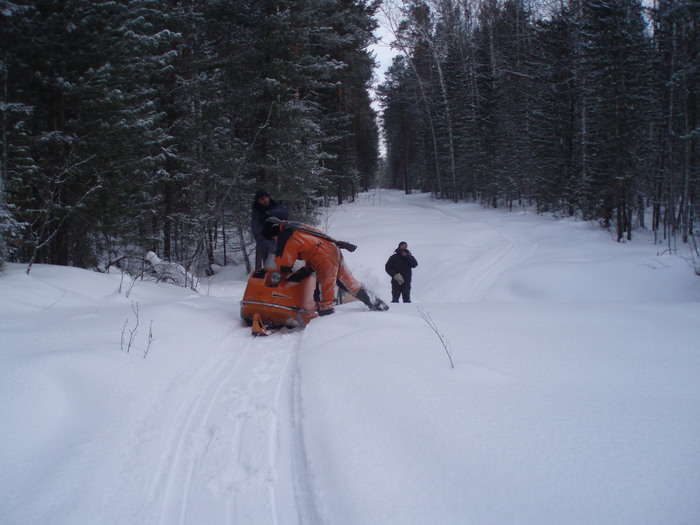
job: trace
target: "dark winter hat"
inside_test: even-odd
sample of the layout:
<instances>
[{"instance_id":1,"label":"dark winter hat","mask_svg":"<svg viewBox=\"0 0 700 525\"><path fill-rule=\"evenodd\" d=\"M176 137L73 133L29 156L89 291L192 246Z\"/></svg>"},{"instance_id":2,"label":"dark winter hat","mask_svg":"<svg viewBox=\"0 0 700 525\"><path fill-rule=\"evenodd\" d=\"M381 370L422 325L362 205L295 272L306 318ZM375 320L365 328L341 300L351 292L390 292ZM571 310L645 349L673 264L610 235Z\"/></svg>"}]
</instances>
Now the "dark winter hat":
<instances>
[{"instance_id":1,"label":"dark winter hat","mask_svg":"<svg viewBox=\"0 0 700 525\"><path fill-rule=\"evenodd\" d=\"M397 248L398 248L402 247L400 246L404 244L407 246L407 242L406 241L402 241L398 244Z\"/></svg>"},{"instance_id":2,"label":"dark winter hat","mask_svg":"<svg viewBox=\"0 0 700 525\"><path fill-rule=\"evenodd\" d=\"M260 189L256 191L254 199L256 201L263 197L268 197L271 195L264 189Z\"/></svg>"}]
</instances>

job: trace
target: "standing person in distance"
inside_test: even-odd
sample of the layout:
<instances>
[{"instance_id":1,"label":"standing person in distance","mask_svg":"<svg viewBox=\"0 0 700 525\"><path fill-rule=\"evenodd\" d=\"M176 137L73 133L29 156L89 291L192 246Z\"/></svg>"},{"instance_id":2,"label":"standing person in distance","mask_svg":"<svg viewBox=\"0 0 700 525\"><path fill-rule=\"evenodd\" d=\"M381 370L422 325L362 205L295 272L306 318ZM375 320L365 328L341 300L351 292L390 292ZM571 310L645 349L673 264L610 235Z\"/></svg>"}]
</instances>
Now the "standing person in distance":
<instances>
[{"instance_id":1,"label":"standing person in distance","mask_svg":"<svg viewBox=\"0 0 700 525\"><path fill-rule=\"evenodd\" d=\"M283 204L270 198L270 194L265 189L260 189L255 193L251 215L251 228L252 234L256 242L255 269L259 269L263 267L270 253L274 252L275 241L265 236L263 232L265 221L268 217L275 217L282 220L287 220L289 216L289 209Z\"/></svg>"},{"instance_id":2,"label":"standing person in distance","mask_svg":"<svg viewBox=\"0 0 700 525\"><path fill-rule=\"evenodd\" d=\"M401 296L404 303L410 303L411 299L410 295L411 289L412 273L412 269L418 266L417 261L408 249L407 242L401 241L394 253L389 258L385 265L385 270L391 278L392 296L392 303L398 303Z\"/></svg>"}]
</instances>

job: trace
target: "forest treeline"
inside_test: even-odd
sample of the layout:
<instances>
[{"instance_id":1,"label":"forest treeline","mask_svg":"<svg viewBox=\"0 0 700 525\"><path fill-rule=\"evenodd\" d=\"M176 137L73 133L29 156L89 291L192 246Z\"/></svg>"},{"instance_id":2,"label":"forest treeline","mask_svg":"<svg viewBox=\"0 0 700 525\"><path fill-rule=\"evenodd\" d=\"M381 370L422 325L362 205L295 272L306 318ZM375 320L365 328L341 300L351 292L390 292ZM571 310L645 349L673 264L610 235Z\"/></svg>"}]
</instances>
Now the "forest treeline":
<instances>
[{"instance_id":1,"label":"forest treeline","mask_svg":"<svg viewBox=\"0 0 700 525\"><path fill-rule=\"evenodd\" d=\"M380 0L40 0L25 2L0 1L0 260L100 267L123 256L151 251L198 274L213 263L248 261L250 204L255 190L262 187L291 207L293 219L312 221L320 205L350 198L375 184L379 163L377 118L369 97L374 64L370 51ZM695 0L387 0L398 54L379 90L387 151L381 184L400 189L429 191L440 198L481 202L487 206L534 205L539 212L597 220L623 241L638 227L653 231L658 241L694 243L698 231L700 156L700 4Z\"/></svg>"},{"instance_id":2,"label":"forest treeline","mask_svg":"<svg viewBox=\"0 0 700 525\"><path fill-rule=\"evenodd\" d=\"M29 2L1 0L0 5L0 131L2 145L0 179L0 260L97 267L129 254L145 254L148 249L198 272L227 256L248 260L250 212L254 191L262 186L290 207L295 220L311 220L320 203L351 198L374 182L378 163L378 128L369 93L375 63L367 48L374 40L376 0L37 0Z\"/></svg>"},{"instance_id":3,"label":"forest treeline","mask_svg":"<svg viewBox=\"0 0 700 525\"><path fill-rule=\"evenodd\" d=\"M694 243L697 234L700 188L700 3L696 0L564 0L546 3L529 0L396 0L395 37L400 53L395 59L380 90L387 146L387 184L394 188L427 190L450 200L476 200L488 206L535 205L539 211L599 221L614 232L617 240L629 239L636 228L652 230L659 242L680 239Z\"/></svg>"}]
</instances>

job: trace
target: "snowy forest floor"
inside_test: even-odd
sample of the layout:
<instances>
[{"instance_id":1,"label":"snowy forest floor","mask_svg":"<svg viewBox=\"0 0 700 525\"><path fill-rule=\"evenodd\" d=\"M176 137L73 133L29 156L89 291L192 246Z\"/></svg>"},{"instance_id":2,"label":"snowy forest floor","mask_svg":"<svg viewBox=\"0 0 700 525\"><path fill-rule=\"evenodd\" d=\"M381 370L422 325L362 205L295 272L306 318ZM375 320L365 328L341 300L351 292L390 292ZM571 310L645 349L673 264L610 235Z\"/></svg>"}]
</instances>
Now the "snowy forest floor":
<instances>
[{"instance_id":1,"label":"snowy forest floor","mask_svg":"<svg viewBox=\"0 0 700 525\"><path fill-rule=\"evenodd\" d=\"M0 522L14 524L245 524L249 525L650 524L695 524L700 522L700 385L700 281L686 260L652 244L643 231L630 243L614 243L608 233L588 223L437 201L427 196L380 190L361 195L356 203L331 208L321 224L334 237L359 244L358 251L344 256L353 273L386 300L390 294L384 263L400 241L406 241L417 259L411 304L392 304L389 312L369 312L357 301L339 306L335 315L313 320L306 329L283 330L268 338L254 338L238 314L247 276L241 267L223 269L195 293L187 289L65 267L8 265L0 280Z\"/></svg>"}]
</instances>

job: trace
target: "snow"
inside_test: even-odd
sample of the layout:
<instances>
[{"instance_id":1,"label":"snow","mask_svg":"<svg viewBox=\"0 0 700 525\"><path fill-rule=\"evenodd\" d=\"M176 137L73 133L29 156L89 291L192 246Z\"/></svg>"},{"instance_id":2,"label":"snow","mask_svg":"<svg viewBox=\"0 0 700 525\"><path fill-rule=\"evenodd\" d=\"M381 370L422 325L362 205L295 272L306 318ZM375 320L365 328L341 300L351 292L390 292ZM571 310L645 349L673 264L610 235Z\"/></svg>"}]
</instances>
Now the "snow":
<instances>
[{"instance_id":1,"label":"snow","mask_svg":"<svg viewBox=\"0 0 700 525\"><path fill-rule=\"evenodd\" d=\"M323 222L331 235L360 245L345 257L354 274L387 300L390 282L382 267L400 240L416 255L412 304L392 304L389 312L369 312L357 301L339 306L335 315L313 320L305 330L283 330L268 338L253 338L238 314L247 276L241 268L224 268L210 281L201 281L199 291L65 267L8 265L0 280L0 523L17 524L271 524L275 525L482 524L695 524L700 522L700 417L699 349L700 280L682 257L670 255L640 231L633 242L615 243L605 231L586 223L432 200L428 195L376 190L328 213ZM420 312L431 318L439 333L428 327ZM454 362L454 369L438 334L442 335Z\"/></svg>"}]
</instances>

